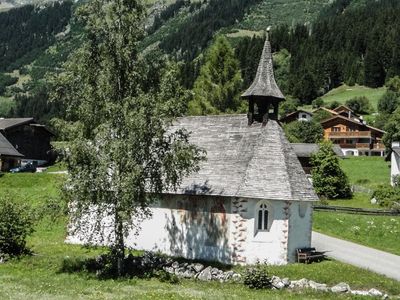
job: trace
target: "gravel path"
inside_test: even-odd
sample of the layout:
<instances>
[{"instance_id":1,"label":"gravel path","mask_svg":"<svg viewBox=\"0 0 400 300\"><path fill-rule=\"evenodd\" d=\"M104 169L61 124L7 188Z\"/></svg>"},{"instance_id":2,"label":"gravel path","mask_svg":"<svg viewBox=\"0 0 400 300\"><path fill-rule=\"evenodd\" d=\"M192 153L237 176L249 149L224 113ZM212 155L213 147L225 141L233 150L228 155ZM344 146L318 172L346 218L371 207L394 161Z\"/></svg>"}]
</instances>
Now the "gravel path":
<instances>
[{"instance_id":1,"label":"gravel path","mask_svg":"<svg viewBox=\"0 0 400 300\"><path fill-rule=\"evenodd\" d=\"M382 251L367 247L358 244L335 238L315 232L312 232L312 245L319 251L327 251L328 256L343 262L379 273L400 281L400 256L399 256Z\"/></svg>"}]
</instances>

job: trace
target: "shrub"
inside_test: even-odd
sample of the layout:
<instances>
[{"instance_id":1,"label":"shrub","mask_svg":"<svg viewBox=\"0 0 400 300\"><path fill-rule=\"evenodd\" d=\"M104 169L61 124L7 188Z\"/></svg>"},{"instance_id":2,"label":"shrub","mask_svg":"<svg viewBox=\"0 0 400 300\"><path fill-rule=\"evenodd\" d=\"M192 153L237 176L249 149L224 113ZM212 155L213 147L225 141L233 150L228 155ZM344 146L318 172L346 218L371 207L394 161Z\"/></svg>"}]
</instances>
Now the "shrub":
<instances>
[{"instance_id":1,"label":"shrub","mask_svg":"<svg viewBox=\"0 0 400 300\"><path fill-rule=\"evenodd\" d=\"M270 288L272 287L271 280L268 276L268 275L265 269L258 265L258 266L251 268L247 269L245 274L244 277L244 284L248 287L254 289L261 289Z\"/></svg>"},{"instance_id":2,"label":"shrub","mask_svg":"<svg viewBox=\"0 0 400 300\"><path fill-rule=\"evenodd\" d=\"M322 126L318 123L314 121L295 121L288 124L285 124L284 127L285 134L288 139L291 143L317 143L322 140L323 136L323 130Z\"/></svg>"},{"instance_id":3,"label":"shrub","mask_svg":"<svg viewBox=\"0 0 400 300\"><path fill-rule=\"evenodd\" d=\"M285 116L297 110L300 103L297 99L292 99L290 98L280 103L280 107L279 109L281 116Z\"/></svg>"},{"instance_id":4,"label":"shrub","mask_svg":"<svg viewBox=\"0 0 400 300\"><path fill-rule=\"evenodd\" d=\"M316 98L316 99L312 101L312 107L314 108L318 108L324 106L325 103L324 102L322 98Z\"/></svg>"},{"instance_id":5,"label":"shrub","mask_svg":"<svg viewBox=\"0 0 400 300\"><path fill-rule=\"evenodd\" d=\"M340 167L338 159L332 148L332 143L326 141L319 144L319 151L312 155L311 161L312 167L312 177L314 189L318 195L329 199L342 198L351 198L352 194L349 182L347 176Z\"/></svg>"},{"instance_id":6,"label":"shrub","mask_svg":"<svg viewBox=\"0 0 400 300\"><path fill-rule=\"evenodd\" d=\"M389 90L379 99L378 104L378 109L379 113L384 114L391 114L396 110L399 105L400 101L398 94L392 91Z\"/></svg>"},{"instance_id":7,"label":"shrub","mask_svg":"<svg viewBox=\"0 0 400 300\"><path fill-rule=\"evenodd\" d=\"M26 238L33 232L34 220L31 210L27 205L17 203L6 198L0 198L0 255L6 255L13 257L29 253L29 251L26 245Z\"/></svg>"},{"instance_id":8,"label":"shrub","mask_svg":"<svg viewBox=\"0 0 400 300\"><path fill-rule=\"evenodd\" d=\"M178 284L180 281L178 277L174 274L172 274L163 270L162 270L155 272L155 276L161 281L159 282L166 282L172 284Z\"/></svg>"},{"instance_id":9,"label":"shrub","mask_svg":"<svg viewBox=\"0 0 400 300\"><path fill-rule=\"evenodd\" d=\"M340 106L341 104L341 103L335 100L331 102L327 105L327 108L332 109L334 109Z\"/></svg>"},{"instance_id":10,"label":"shrub","mask_svg":"<svg viewBox=\"0 0 400 300\"><path fill-rule=\"evenodd\" d=\"M397 209L399 205L400 201L400 188L398 187L393 187L389 185L380 185L374 192L372 196L373 198L377 199L377 202L380 206L391 209Z\"/></svg>"},{"instance_id":11,"label":"shrub","mask_svg":"<svg viewBox=\"0 0 400 300\"><path fill-rule=\"evenodd\" d=\"M347 100L345 104L357 114L368 114L372 112L374 110L373 109L370 104L369 99L364 96L359 96L361 97L357 97Z\"/></svg>"},{"instance_id":12,"label":"shrub","mask_svg":"<svg viewBox=\"0 0 400 300\"><path fill-rule=\"evenodd\" d=\"M332 116L328 111L324 110L320 110L313 113L313 120L316 122L320 123L322 121L332 117Z\"/></svg>"},{"instance_id":13,"label":"shrub","mask_svg":"<svg viewBox=\"0 0 400 300\"><path fill-rule=\"evenodd\" d=\"M68 273L81 272L91 274L95 274L95 276L102 279L117 278L121 276L129 278L135 277L144 278L149 278L156 277L174 284L176 280L172 275L168 277L168 275L162 274L163 268L166 264L166 258L162 256L148 252L143 253L145 254L138 256L130 253L122 260L122 273L119 273L118 264L118 256L113 248L110 252L89 258L73 258L67 257L63 260L60 271Z\"/></svg>"}]
</instances>

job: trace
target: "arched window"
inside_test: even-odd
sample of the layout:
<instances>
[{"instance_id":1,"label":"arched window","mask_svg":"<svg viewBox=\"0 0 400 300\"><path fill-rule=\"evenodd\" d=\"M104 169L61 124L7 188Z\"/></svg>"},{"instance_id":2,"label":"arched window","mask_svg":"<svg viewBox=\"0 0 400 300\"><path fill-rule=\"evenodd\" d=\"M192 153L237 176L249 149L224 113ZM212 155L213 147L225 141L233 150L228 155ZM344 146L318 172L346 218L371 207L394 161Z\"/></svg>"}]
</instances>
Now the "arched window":
<instances>
[{"instance_id":1,"label":"arched window","mask_svg":"<svg viewBox=\"0 0 400 300\"><path fill-rule=\"evenodd\" d=\"M269 218L269 214L267 204L263 203L262 203L258 206L257 219L257 231L268 231Z\"/></svg>"}]
</instances>

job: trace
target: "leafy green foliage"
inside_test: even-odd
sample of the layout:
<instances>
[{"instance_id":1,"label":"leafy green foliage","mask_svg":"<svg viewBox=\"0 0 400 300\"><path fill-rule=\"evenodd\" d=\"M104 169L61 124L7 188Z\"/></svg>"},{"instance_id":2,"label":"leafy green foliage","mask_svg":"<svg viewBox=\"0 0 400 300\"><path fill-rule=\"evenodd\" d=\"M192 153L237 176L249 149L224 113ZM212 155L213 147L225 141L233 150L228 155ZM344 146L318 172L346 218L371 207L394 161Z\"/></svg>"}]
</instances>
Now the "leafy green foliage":
<instances>
[{"instance_id":1,"label":"leafy green foliage","mask_svg":"<svg viewBox=\"0 0 400 300\"><path fill-rule=\"evenodd\" d=\"M313 99L312 104L311 102L313 108L318 108L324 106L324 104L325 104L323 99L322 98L318 98L314 100Z\"/></svg>"},{"instance_id":2,"label":"leafy green foliage","mask_svg":"<svg viewBox=\"0 0 400 300\"><path fill-rule=\"evenodd\" d=\"M234 52L226 38L222 36L218 36L206 55L204 64L200 71L200 75L196 81L193 88L194 98L188 105L188 113L191 115L197 115L221 113L232 113L238 111L245 103L239 99L239 94L242 82L239 66L239 62L234 58Z\"/></svg>"},{"instance_id":3,"label":"leafy green foliage","mask_svg":"<svg viewBox=\"0 0 400 300\"><path fill-rule=\"evenodd\" d=\"M178 276L174 274L172 274L163 270L161 270L156 273L156 277L161 281L159 282L164 282L172 284L176 284L180 283L180 280Z\"/></svg>"},{"instance_id":4,"label":"leafy green foliage","mask_svg":"<svg viewBox=\"0 0 400 300\"><path fill-rule=\"evenodd\" d=\"M378 109L379 113L383 115L382 120L386 120L390 117L388 115L392 114L400 105L400 76L396 76L390 79L389 79L386 85L387 87L387 91L379 100L378 105Z\"/></svg>"},{"instance_id":5,"label":"leafy green foliage","mask_svg":"<svg viewBox=\"0 0 400 300\"><path fill-rule=\"evenodd\" d=\"M18 78L12 77L12 76L0 73L0 95L4 94L5 90L6 92L6 87L15 84L18 80Z\"/></svg>"},{"instance_id":6,"label":"leafy green foliage","mask_svg":"<svg viewBox=\"0 0 400 300\"><path fill-rule=\"evenodd\" d=\"M389 90L379 99L378 104L378 109L379 113L386 114L392 114L400 104L400 97L398 93L391 91L393 90Z\"/></svg>"},{"instance_id":7,"label":"leafy green foliage","mask_svg":"<svg viewBox=\"0 0 400 300\"><path fill-rule=\"evenodd\" d=\"M134 252L131 252L123 258L122 263L124 265L123 274L119 274L118 266L119 262L119 258L116 252L112 251L101 255L84 259L76 259L68 257L63 259L60 271L66 273L76 273L81 272L89 274L94 274L98 278L105 279L116 278L121 275L127 278L137 277L142 278L150 278L155 277L159 278L161 282L179 283L179 279L175 275L167 273L162 269L166 264L166 258L149 252L144 252L141 256Z\"/></svg>"},{"instance_id":8,"label":"leafy green foliage","mask_svg":"<svg viewBox=\"0 0 400 300\"><path fill-rule=\"evenodd\" d=\"M311 161L312 165L312 175L313 185L316 192L320 197L324 197L329 199L342 198L351 198L352 193L347 176L340 167L338 159L332 148L331 142L325 141L319 144L319 151L312 155Z\"/></svg>"},{"instance_id":9,"label":"leafy green foliage","mask_svg":"<svg viewBox=\"0 0 400 300\"><path fill-rule=\"evenodd\" d=\"M373 109L370 104L369 99L366 97L356 97L346 101L346 106L347 106L351 109L357 114L370 114L373 110Z\"/></svg>"},{"instance_id":10,"label":"leafy green foliage","mask_svg":"<svg viewBox=\"0 0 400 300\"><path fill-rule=\"evenodd\" d=\"M387 89L390 91L400 94L400 76L396 76L394 77L389 79L387 83L386 84Z\"/></svg>"},{"instance_id":11,"label":"leafy green foliage","mask_svg":"<svg viewBox=\"0 0 400 300\"><path fill-rule=\"evenodd\" d=\"M375 190L374 191L372 197L376 198L380 206L387 208L400 210L400 187L397 186L393 187L390 185L381 185Z\"/></svg>"},{"instance_id":12,"label":"leafy green foliage","mask_svg":"<svg viewBox=\"0 0 400 300\"><path fill-rule=\"evenodd\" d=\"M34 219L31 210L28 205L18 203L8 198L2 196L0 199L0 258L5 255L12 257L21 255L29 252L26 246L26 239L34 230Z\"/></svg>"},{"instance_id":13,"label":"leafy green foliage","mask_svg":"<svg viewBox=\"0 0 400 300\"><path fill-rule=\"evenodd\" d=\"M333 116L327 111L322 109L313 113L313 120L316 122L320 122L329 118Z\"/></svg>"},{"instance_id":14,"label":"leafy green foliage","mask_svg":"<svg viewBox=\"0 0 400 300\"><path fill-rule=\"evenodd\" d=\"M333 101L331 102L327 105L327 109L328 108L332 110L340 106L341 104L341 103L337 101Z\"/></svg>"},{"instance_id":15,"label":"leafy green foliage","mask_svg":"<svg viewBox=\"0 0 400 300\"><path fill-rule=\"evenodd\" d=\"M281 115L281 116L285 116L289 114L290 113L295 112L298 108L300 104L298 100L290 98L283 101L280 104L279 111Z\"/></svg>"},{"instance_id":16,"label":"leafy green foliage","mask_svg":"<svg viewBox=\"0 0 400 300\"><path fill-rule=\"evenodd\" d=\"M386 147L387 148L391 148L392 142L395 141L400 141L400 107L398 107L393 113L390 117L385 123L384 129L386 132L384 135L382 140Z\"/></svg>"},{"instance_id":17,"label":"leafy green foliage","mask_svg":"<svg viewBox=\"0 0 400 300\"><path fill-rule=\"evenodd\" d=\"M321 124L313 120L311 121L295 121L284 125L285 134L288 139L291 143L317 143L321 141L323 137L323 129Z\"/></svg>"},{"instance_id":18,"label":"leafy green foliage","mask_svg":"<svg viewBox=\"0 0 400 300\"><path fill-rule=\"evenodd\" d=\"M244 280L243 283L248 287L252 289L261 289L270 288L272 287L271 280L269 277L265 268L259 265L257 265L254 267L246 269L246 272L244 276Z\"/></svg>"}]
</instances>

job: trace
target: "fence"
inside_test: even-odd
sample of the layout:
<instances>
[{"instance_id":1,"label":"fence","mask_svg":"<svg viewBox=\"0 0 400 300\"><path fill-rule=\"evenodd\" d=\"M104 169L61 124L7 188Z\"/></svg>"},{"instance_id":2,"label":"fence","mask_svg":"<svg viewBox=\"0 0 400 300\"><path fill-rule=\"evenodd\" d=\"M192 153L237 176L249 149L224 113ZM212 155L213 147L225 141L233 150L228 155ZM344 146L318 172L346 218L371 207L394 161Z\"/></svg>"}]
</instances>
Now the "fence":
<instances>
[{"instance_id":1,"label":"fence","mask_svg":"<svg viewBox=\"0 0 400 300\"><path fill-rule=\"evenodd\" d=\"M370 209L358 208L346 207L334 206L314 205L313 207L315 211L330 211L347 213L351 214L366 215L388 216L400 216L400 211L390 210L384 210Z\"/></svg>"}]
</instances>

